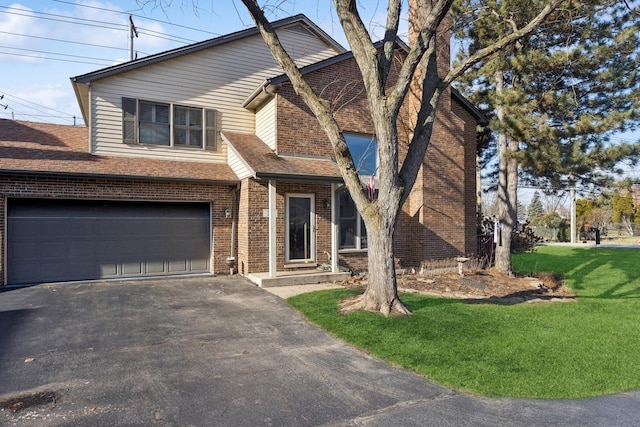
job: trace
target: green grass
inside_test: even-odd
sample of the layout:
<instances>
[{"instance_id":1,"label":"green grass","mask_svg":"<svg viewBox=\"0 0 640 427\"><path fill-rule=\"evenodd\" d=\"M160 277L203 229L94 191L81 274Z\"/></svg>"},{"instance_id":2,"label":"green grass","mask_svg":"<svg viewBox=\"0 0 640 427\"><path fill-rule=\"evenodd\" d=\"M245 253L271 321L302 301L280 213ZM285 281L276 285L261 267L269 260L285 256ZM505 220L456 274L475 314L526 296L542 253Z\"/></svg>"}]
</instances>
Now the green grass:
<instances>
[{"instance_id":1,"label":"green grass","mask_svg":"<svg viewBox=\"0 0 640 427\"><path fill-rule=\"evenodd\" d=\"M338 314L338 301L358 292L354 290L334 290L301 295L289 299L290 304L305 314L309 320L319 325L338 337L380 358L412 370L430 379L454 388L485 395L549 398L572 398L602 395L640 388L640 249L590 249L550 246L542 246L533 253L513 256L514 267L520 272L552 271L562 274L566 282L578 295L578 302L504 305L486 304L467 304L458 300L406 294L401 297L413 310L412 316L389 318L370 313L359 312L343 315Z\"/></svg>"}]
</instances>

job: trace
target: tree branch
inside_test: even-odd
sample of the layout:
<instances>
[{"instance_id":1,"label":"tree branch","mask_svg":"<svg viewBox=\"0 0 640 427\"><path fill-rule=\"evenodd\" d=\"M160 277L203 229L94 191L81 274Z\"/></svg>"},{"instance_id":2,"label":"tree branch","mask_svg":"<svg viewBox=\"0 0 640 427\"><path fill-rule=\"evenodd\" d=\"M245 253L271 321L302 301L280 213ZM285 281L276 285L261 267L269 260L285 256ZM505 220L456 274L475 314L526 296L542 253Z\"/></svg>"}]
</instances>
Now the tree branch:
<instances>
[{"instance_id":1,"label":"tree branch","mask_svg":"<svg viewBox=\"0 0 640 427\"><path fill-rule=\"evenodd\" d=\"M448 85L467 70L487 57L503 49L507 46L530 34L561 4L568 0L552 0L537 16L521 29L504 37L495 43L479 51L470 57L464 62L451 70L443 80L443 84Z\"/></svg>"},{"instance_id":2,"label":"tree branch","mask_svg":"<svg viewBox=\"0 0 640 427\"><path fill-rule=\"evenodd\" d=\"M312 111L331 142L337 162L347 186L355 202L365 207L371 204L362 186L350 152L339 127L331 111L331 107L328 101L318 96L297 67L295 62L283 47L273 27L267 19L256 0L242 0L276 61L282 68L289 78L295 91Z\"/></svg>"}]
</instances>

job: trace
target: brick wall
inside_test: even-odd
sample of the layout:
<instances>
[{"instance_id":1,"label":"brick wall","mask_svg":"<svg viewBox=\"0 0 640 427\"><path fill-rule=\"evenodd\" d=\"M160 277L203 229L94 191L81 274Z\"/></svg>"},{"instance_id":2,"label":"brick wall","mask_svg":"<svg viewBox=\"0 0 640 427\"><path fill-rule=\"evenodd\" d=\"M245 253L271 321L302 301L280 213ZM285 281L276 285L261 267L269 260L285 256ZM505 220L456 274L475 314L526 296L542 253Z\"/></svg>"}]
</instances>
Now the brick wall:
<instances>
[{"instance_id":1,"label":"brick wall","mask_svg":"<svg viewBox=\"0 0 640 427\"><path fill-rule=\"evenodd\" d=\"M0 248L0 282L4 285L5 269L4 261L6 258L4 253L6 232L5 225L7 199L14 197L72 199L151 201L192 202L211 202L212 225L212 246L211 268L213 273L227 273L225 261L231 250L231 234L232 220L224 217L223 209L232 209L234 186L189 182L171 182L89 178L59 177L44 177L0 175L0 234L2 241Z\"/></svg>"},{"instance_id":2,"label":"brick wall","mask_svg":"<svg viewBox=\"0 0 640 427\"><path fill-rule=\"evenodd\" d=\"M449 258L461 255L469 255L475 253L475 202L475 119L452 99L448 88L441 97L429 147L414 187L400 215L395 236L395 252L403 267L419 266L423 260ZM307 75L307 79L316 90L333 103L334 115L344 132L374 134L374 127L370 117L359 71L354 60L346 60ZM325 156L332 156L331 146L316 119L288 83L280 88L277 97L277 148L279 153ZM402 109L398 124L400 142L399 161L404 158L418 107L409 97ZM340 263L355 270L361 270L367 261L366 253L342 253ZM448 69L448 34L444 30L439 37L438 53L444 64L439 67L439 73L444 74ZM414 93L421 93L420 89L413 88ZM448 21L443 23L443 29L448 25Z\"/></svg>"}]
</instances>

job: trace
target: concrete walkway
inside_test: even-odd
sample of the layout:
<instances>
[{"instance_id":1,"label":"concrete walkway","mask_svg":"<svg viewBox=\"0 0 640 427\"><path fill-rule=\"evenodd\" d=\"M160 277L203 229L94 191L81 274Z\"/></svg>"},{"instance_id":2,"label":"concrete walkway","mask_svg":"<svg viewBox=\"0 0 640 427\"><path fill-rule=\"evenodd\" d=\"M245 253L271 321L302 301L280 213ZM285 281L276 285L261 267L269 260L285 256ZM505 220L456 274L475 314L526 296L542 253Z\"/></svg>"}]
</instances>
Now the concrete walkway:
<instances>
[{"instance_id":1,"label":"concrete walkway","mask_svg":"<svg viewBox=\"0 0 640 427\"><path fill-rule=\"evenodd\" d=\"M481 398L453 391L366 355L313 326L280 298L241 279L200 277L177 279L44 285L0 292L0 425L36 426L354 426L633 426L640 420L640 396L639 392L574 401Z\"/></svg>"}]
</instances>

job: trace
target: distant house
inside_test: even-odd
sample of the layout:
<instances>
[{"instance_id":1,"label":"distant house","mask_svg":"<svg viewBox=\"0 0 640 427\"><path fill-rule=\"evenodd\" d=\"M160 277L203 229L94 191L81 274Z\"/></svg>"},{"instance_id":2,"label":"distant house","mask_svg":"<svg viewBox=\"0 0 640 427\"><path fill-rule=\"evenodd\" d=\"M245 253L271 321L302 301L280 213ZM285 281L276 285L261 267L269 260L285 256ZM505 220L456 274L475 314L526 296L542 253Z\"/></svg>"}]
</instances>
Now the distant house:
<instances>
[{"instance_id":1,"label":"distant house","mask_svg":"<svg viewBox=\"0 0 640 427\"><path fill-rule=\"evenodd\" d=\"M317 272L322 268L338 275L341 267L356 270L367 268L367 233L344 186L327 138L277 66L256 29L249 29L71 78L87 127L0 120L0 208L3 212L0 278L7 284L210 273L227 274L232 263L235 271L257 282L284 272ZM475 197L475 139L479 112L453 89L444 93L430 147L413 191L403 209L396 235L396 256L404 266L418 265L421 261L473 254L476 250ZM299 15L273 23L283 43L314 87L334 99L337 119L358 162L364 182L376 174L375 136L354 57L306 17ZM321 276L309 276L313 280L327 280ZM405 54L401 42L397 54Z\"/></svg>"}]
</instances>

